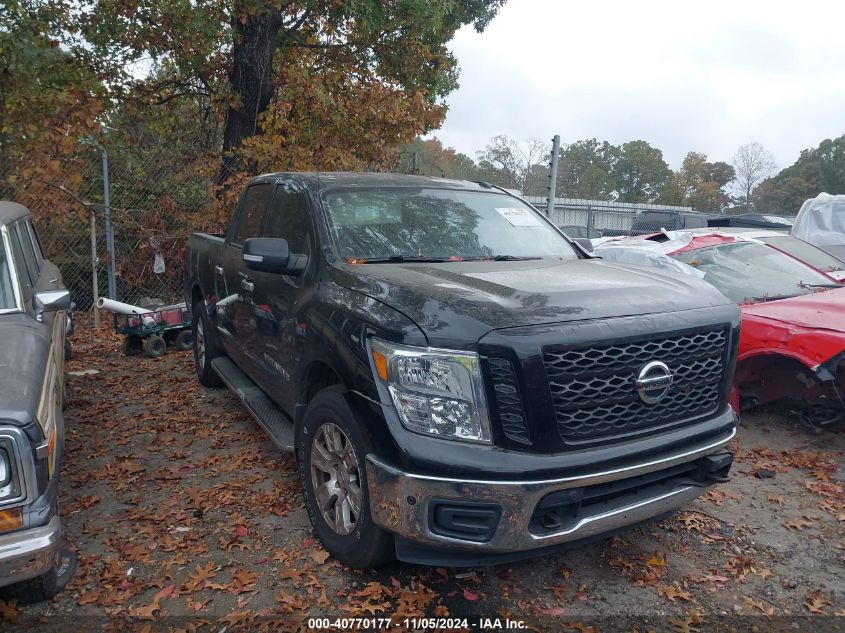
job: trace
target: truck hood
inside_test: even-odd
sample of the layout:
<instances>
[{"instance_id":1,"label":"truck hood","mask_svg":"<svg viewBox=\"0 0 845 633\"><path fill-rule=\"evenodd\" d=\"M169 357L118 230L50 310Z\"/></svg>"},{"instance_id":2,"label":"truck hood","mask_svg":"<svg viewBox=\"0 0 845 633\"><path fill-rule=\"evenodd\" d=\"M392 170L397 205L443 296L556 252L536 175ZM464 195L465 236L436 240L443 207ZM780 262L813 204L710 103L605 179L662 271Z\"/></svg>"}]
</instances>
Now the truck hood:
<instances>
[{"instance_id":1,"label":"truck hood","mask_svg":"<svg viewBox=\"0 0 845 633\"><path fill-rule=\"evenodd\" d=\"M21 425L25 425L34 421L39 403L46 365L46 360L50 350L51 340L43 333L50 330L38 324L29 314L0 314L0 338L3 342L0 346L0 421Z\"/></svg>"},{"instance_id":2,"label":"truck hood","mask_svg":"<svg viewBox=\"0 0 845 633\"><path fill-rule=\"evenodd\" d=\"M743 315L752 315L804 327L831 330L839 332L845 332L845 288L841 288L764 303L746 304L739 307Z\"/></svg>"},{"instance_id":3,"label":"truck hood","mask_svg":"<svg viewBox=\"0 0 845 633\"><path fill-rule=\"evenodd\" d=\"M337 267L339 284L367 295L390 306L410 318L422 329L431 345L458 348L470 347L485 334L493 329L681 311L731 303L709 284L695 278L603 261L599 259L567 261L548 259L506 262L477 261L473 262L382 264L342 264Z\"/></svg>"}]
</instances>

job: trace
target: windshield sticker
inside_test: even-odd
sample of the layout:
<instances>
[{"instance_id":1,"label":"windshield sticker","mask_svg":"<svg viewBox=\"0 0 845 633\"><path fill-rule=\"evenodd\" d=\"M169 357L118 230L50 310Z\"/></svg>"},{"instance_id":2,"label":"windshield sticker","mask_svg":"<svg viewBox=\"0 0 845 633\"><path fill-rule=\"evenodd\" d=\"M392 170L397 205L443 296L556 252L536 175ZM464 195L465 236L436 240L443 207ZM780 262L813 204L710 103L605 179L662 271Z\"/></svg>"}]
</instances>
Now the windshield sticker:
<instances>
[{"instance_id":1,"label":"windshield sticker","mask_svg":"<svg viewBox=\"0 0 845 633\"><path fill-rule=\"evenodd\" d=\"M513 226L518 227L532 227L543 226L538 218L527 209L523 208L496 208L495 210Z\"/></svg>"}]
</instances>

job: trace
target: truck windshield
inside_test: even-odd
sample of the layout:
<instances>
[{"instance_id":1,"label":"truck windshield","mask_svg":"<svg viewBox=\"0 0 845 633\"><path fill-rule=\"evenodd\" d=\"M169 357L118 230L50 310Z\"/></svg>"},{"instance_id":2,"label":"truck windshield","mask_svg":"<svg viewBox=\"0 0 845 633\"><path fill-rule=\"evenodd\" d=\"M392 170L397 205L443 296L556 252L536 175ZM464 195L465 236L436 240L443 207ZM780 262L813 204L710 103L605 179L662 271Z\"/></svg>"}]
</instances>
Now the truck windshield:
<instances>
[{"instance_id":1,"label":"truck windshield","mask_svg":"<svg viewBox=\"0 0 845 633\"><path fill-rule=\"evenodd\" d=\"M781 299L816 292L823 288L840 287L831 279L792 257L759 243L745 242L736 242L682 252L672 257L705 272L705 279L725 295L737 303L745 303Z\"/></svg>"},{"instance_id":2,"label":"truck windshield","mask_svg":"<svg viewBox=\"0 0 845 633\"><path fill-rule=\"evenodd\" d=\"M0 310L16 309L15 298L8 261L8 257L3 239L0 237Z\"/></svg>"},{"instance_id":3,"label":"truck windshield","mask_svg":"<svg viewBox=\"0 0 845 633\"><path fill-rule=\"evenodd\" d=\"M343 259L394 261L432 260L457 261L472 259L497 258L503 259L542 258L577 259L574 248L538 214L517 199L497 193L420 188L373 188L349 190L333 190L324 194L323 199L339 254Z\"/></svg>"}]
</instances>

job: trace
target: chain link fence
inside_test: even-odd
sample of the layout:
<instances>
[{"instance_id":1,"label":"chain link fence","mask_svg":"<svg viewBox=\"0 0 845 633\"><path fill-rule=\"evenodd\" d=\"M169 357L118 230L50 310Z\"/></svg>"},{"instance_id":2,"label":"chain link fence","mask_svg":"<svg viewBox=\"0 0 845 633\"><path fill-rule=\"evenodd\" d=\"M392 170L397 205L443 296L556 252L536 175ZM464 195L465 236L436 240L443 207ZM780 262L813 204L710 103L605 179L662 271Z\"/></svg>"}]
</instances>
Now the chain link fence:
<instances>
[{"instance_id":1,"label":"chain link fence","mask_svg":"<svg viewBox=\"0 0 845 633\"><path fill-rule=\"evenodd\" d=\"M694 228L707 226L708 214L699 213L690 207L669 205L624 203L614 201L592 200L573 198L556 198L550 219L572 237L587 237L592 238L606 236L635 235L667 229ZM538 209L545 211L547 207L547 197L532 196L525 198Z\"/></svg>"},{"instance_id":2,"label":"chain link fence","mask_svg":"<svg viewBox=\"0 0 845 633\"><path fill-rule=\"evenodd\" d=\"M171 304L183 300L183 254L187 236L193 231L220 231L220 226L203 219L210 197L209 179L181 157L171 154L146 152L142 155L128 151L113 152L108 158L109 207L105 206L103 156L96 147L82 146L78 154L70 158L0 156L0 199L15 201L27 206L33 214L45 255L57 265L78 309L89 311L100 297L108 295L108 274L111 258L107 248L106 219L110 217L114 239L115 299L132 304L144 304L149 298Z\"/></svg>"}]
</instances>

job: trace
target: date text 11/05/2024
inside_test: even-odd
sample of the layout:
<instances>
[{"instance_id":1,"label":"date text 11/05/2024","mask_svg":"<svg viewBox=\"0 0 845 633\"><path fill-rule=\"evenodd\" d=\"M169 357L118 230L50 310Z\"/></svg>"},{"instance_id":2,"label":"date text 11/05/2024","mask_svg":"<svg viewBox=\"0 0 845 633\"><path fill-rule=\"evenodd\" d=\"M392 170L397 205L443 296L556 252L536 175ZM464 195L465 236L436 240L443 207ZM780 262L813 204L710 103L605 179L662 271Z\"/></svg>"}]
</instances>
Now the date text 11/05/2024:
<instances>
[{"instance_id":1,"label":"date text 11/05/2024","mask_svg":"<svg viewBox=\"0 0 845 633\"><path fill-rule=\"evenodd\" d=\"M400 626L406 629L418 631L433 630L516 630L526 629L527 625L523 620L494 617L460 618L405 618L395 621L389 617L353 618L310 618L307 623L310 630L349 630L366 631L387 630L394 626Z\"/></svg>"}]
</instances>

